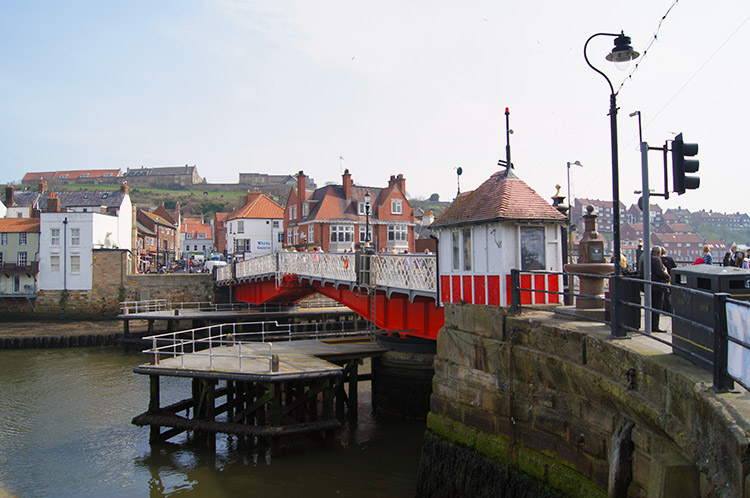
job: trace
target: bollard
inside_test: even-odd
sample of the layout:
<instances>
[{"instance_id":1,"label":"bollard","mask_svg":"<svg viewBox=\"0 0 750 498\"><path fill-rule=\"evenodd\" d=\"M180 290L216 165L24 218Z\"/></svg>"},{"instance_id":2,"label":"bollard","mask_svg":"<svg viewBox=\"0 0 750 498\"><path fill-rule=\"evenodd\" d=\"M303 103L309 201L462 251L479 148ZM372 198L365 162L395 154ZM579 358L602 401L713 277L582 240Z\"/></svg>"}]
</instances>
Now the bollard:
<instances>
[{"instance_id":1,"label":"bollard","mask_svg":"<svg viewBox=\"0 0 750 498\"><path fill-rule=\"evenodd\" d=\"M278 372L279 370L279 356L273 353L271 361L272 371L273 372Z\"/></svg>"}]
</instances>

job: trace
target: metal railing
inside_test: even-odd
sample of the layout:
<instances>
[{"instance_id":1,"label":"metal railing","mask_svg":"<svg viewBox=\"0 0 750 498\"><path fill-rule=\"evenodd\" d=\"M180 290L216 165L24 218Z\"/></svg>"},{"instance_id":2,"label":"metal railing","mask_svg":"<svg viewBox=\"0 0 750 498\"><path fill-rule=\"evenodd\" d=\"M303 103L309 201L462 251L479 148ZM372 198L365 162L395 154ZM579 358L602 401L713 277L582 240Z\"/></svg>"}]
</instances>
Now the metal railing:
<instances>
[{"instance_id":1,"label":"metal railing","mask_svg":"<svg viewBox=\"0 0 750 498\"><path fill-rule=\"evenodd\" d=\"M378 287L399 289L437 295L437 263L435 255L419 254L376 254L350 253L280 252L238 262L217 269L216 278L217 283L226 283L236 279L270 276L297 275L298 277L348 283L357 286L356 258L369 258L370 284Z\"/></svg>"},{"instance_id":2,"label":"metal railing","mask_svg":"<svg viewBox=\"0 0 750 498\"><path fill-rule=\"evenodd\" d=\"M153 300L130 301L125 301L120 303L121 315L152 312L191 311L195 311L208 312L213 311L217 312L224 311L249 311L264 312L285 311L297 309L303 306L295 305L268 304L256 305L245 303L222 303L200 302L169 302L165 299L151 299Z\"/></svg>"},{"instance_id":3,"label":"metal railing","mask_svg":"<svg viewBox=\"0 0 750 498\"><path fill-rule=\"evenodd\" d=\"M620 276L617 280L611 275L595 275L539 271L525 272L513 269L511 273L511 314L519 314L525 309L551 311L549 306L542 308L528 303L528 296L535 293L577 297L601 301L608 311L614 306L619 307L617 327L625 331L640 334L667 346L713 373L713 389L721 392L732 389L732 382L736 382L750 392L750 371L745 374L742 368L731 368L742 360L743 355L750 355L750 328L745 330L750 322L750 303L733 297L726 293L714 293L682 286L653 282L647 282L651 287L672 293L677 292L711 301L713 306L713 325L708 325L671 311L641 304L641 286L644 280ZM608 280L608 288L618 285L617 302L605 296L588 295L572 292L546 290L521 286L521 274L532 275L566 275L570 277L592 277ZM663 339L652 333L646 333L640 326L642 310L672 318L672 338L676 324L678 328L683 324L711 335L714 343L709 347L678 335L678 341L704 353L699 354L688 348ZM590 314L576 313L575 307L564 310L555 309L555 313L573 317L579 319L611 324L607 318L601 319ZM744 319L729 318L728 306L735 315L744 314ZM730 365L728 360L730 347L735 357ZM730 333L730 322L736 330ZM750 291L741 297L750 298ZM623 292L628 285L630 292ZM628 300L628 295L634 299Z\"/></svg>"},{"instance_id":4,"label":"metal railing","mask_svg":"<svg viewBox=\"0 0 750 498\"><path fill-rule=\"evenodd\" d=\"M151 348L141 351L145 354L153 355L152 363L158 366L163 358L180 358L180 368L185 368L186 355L208 358L209 369L214 369L214 360L220 358L237 359L236 368L241 371L243 359L254 359L269 360L269 372L274 371L273 360L273 341L280 342L299 340L363 336L362 332L354 329L345 329L343 321L341 330L333 330L318 322L287 324L280 324L276 321L261 321L257 322L227 323L149 336L144 338L152 343ZM268 345L268 354L259 355L247 347L243 353L243 347L252 344ZM255 327L260 330L247 330Z\"/></svg>"}]
</instances>

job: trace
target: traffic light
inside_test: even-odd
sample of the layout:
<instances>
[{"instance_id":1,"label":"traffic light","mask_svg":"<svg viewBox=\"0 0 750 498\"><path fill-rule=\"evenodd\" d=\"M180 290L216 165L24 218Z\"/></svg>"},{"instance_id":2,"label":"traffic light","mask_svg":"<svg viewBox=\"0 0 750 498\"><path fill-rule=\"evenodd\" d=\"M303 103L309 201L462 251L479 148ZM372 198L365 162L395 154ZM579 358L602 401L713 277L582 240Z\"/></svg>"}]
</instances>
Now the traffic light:
<instances>
[{"instance_id":1,"label":"traffic light","mask_svg":"<svg viewBox=\"0 0 750 498\"><path fill-rule=\"evenodd\" d=\"M675 193L684 194L686 189L697 189L700 185L700 178L696 176L686 175L686 173L696 173L699 169L699 161L696 159L684 159L687 157L695 156L698 152L699 147L697 143L684 143L682 133L675 137L672 147L673 189Z\"/></svg>"}]
</instances>

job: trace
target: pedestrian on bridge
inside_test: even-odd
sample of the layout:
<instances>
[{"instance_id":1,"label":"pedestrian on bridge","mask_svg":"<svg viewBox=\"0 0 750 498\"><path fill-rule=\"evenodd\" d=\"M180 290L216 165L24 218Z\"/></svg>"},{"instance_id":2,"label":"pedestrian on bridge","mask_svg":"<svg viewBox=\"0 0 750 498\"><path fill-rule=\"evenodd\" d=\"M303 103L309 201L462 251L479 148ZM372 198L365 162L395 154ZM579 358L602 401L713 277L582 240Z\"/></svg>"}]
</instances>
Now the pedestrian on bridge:
<instances>
[{"instance_id":1,"label":"pedestrian on bridge","mask_svg":"<svg viewBox=\"0 0 750 498\"><path fill-rule=\"evenodd\" d=\"M658 245L651 248L650 260L651 266L651 280L658 283L667 284L670 280L670 276L661 259L661 249ZM651 301L652 313L651 317L652 327L652 332L665 332L665 330L659 328L660 314L655 310L663 310L665 292L665 288L660 285L651 285ZM645 280L643 262L644 254L639 262L639 277Z\"/></svg>"}]
</instances>

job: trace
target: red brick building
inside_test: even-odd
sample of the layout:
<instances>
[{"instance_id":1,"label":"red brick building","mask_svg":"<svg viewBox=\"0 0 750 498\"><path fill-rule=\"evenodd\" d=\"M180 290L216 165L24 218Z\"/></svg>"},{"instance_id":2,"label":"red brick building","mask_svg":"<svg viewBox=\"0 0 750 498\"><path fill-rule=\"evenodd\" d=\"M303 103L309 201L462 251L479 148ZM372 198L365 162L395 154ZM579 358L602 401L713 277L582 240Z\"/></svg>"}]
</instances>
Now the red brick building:
<instances>
[{"instance_id":1,"label":"red brick building","mask_svg":"<svg viewBox=\"0 0 750 498\"><path fill-rule=\"evenodd\" d=\"M370 196L369 224L371 244L379 251L414 252L416 223L411 205L406 198L405 178L401 174L391 177L386 188L355 186L348 168L342 176L342 185L328 185L311 191L306 188L307 178L301 170L297 176L297 188L291 190L286 206L284 215L285 233L285 247L312 249L319 246L324 252L343 252L351 250L365 242L367 218L366 195Z\"/></svg>"}]
</instances>

